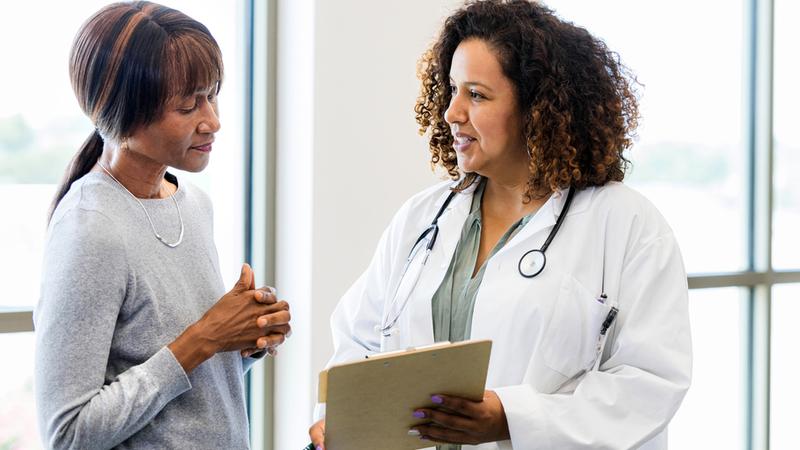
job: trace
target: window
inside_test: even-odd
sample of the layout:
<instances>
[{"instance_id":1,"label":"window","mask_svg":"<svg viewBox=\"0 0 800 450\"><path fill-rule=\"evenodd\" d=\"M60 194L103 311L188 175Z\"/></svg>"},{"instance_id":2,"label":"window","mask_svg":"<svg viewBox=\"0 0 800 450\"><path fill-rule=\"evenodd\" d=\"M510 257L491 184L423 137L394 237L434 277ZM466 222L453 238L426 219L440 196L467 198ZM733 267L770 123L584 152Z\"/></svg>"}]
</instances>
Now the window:
<instances>
[{"instance_id":1,"label":"window","mask_svg":"<svg viewBox=\"0 0 800 450\"><path fill-rule=\"evenodd\" d=\"M744 150L742 80L743 52L743 4L726 0L702 1L681 0L656 4L631 0L616 0L609 2L589 2L547 1L559 16L587 28L590 32L604 40L611 50L617 52L642 85L640 107L641 118L637 141L628 155L633 164L626 182L641 192L657 206L675 232L689 273L735 271L746 267L746 193L746 154ZM714 16L714 33L708 33L708 17Z\"/></svg>"},{"instance_id":2,"label":"window","mask_svg":"<svg viewBox=\"0 0 800 450\"><path fill-rule=\"evenodd\" d=\"M771 373L771 401L770 405L771 413L771 447L777 449L800 448L800 440L794 428L795 420L796 401L800 398L800 388L796 381L796 375L800 365L797 361L797 344L800 340L800 332L795 321L800 315L800 284L777 285L773 290L772 326Z\"/></svg>"},{"instance_id":3,"label":"window","mask_svg":"<svg viewBox=\"0 0 800 450\"><path fill-rule=\"evenodd\" d=\"M779 283L800 283L797 230L800 223L800 191L795 181L800 143L793 129L800 92L795 81L800 75L800 68L794 55L800 33L793 25L800 17L800 6L788 0L709 0L698 2L683 0L661 3L615 0L601 2L552 0L546 1L560 16L586 28L616 52L643 84L639 138L629 156L634 166L626 181L658 206L677 236L689 275L690 303L694 350L694 381L670 428L670 442L676 448L729 448L756 449L797 447L791 431L793 384L789 376L799 367L791 356L791 344L797 340L790 323L799 291Z\"/></svg>"},{"instance_id":4,"label":"window","mask_svg":"<svg viewBox=\"0 0 800 450\"><path fill-rule=\"evenodd\" d=\"M39 283L48 209L55 189L70 159L94 127L78 107L69 82L68 57L73 38L79 27L90 15L110 2L102 0L79 0L53 3L16 2L0 16L0 38L3 42L3 59L13 65L0 73L0 84L7 87L0 109L0 204L6 212L0 224L0 314L0 345L5 369L0 372L0 448L37 448L41 446L36 428L32 386L34 343L30 313L39 298ZM219 98L222 128L217 137L209 167L200 174L179 173L178 177L196 184L210 195L215 207L215 237L225 286L235 283L245 256L245 130L245 84L247 80L245 42L243 32L245 2L240 1L223 8L213 1L165 0L159 3L178 9L205 24L217 40L223 52L226 78Z\"/></svg>"},{"instance_id":5,"label":"window","mask_svg":"<svg viewBox=\"0 0 800 450\"><path fill-rule=\"evenodd\" d=\"M670 448L678 449L707 448L733 449L742 448L745 402L744 389L743 353L741 349L744 342L744 309L747 293L745 289L737 288L690 290L690 313L693 342L693 376L692 385L680 409L670 425L669 440ZM727 405L723 408L717 407L709 410L709 405ZM709 324L714 324L713 332L709 332ZM699 432L697 427L702 427L703 431Z\"/></svg>"},{"instance_id":6,"label":"window","mask_svg":"<svg viewBox=\"0 0 800 450\"><path fill-rule=\"evenodd\" d=\"M775 6L774 107L774 146L775 150L774 183L775 196L773 262L777 269L797 269L800 265L800 254L796 245L785 245L791 242L797 242L796 230L800 229L800 185L797 181L796 171L800 166L800 138L795 127L799 116L796 108L800 100L800 86L797 82L800 77L800 62L796 59L797 45L800 40L800 31L795 25L800 18L800 4L792 1L776 0Z\"/></svg>"}]
</instances>

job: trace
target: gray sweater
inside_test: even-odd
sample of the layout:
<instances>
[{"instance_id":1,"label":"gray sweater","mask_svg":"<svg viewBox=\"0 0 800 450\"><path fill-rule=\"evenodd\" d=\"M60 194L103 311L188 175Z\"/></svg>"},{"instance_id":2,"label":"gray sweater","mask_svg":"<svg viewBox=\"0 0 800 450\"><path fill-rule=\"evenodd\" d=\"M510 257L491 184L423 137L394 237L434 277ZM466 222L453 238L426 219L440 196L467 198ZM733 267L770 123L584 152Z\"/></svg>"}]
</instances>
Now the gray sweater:
<instances>
[{"instance_id":1,"label":"gray sweater","mask_svg":"<svg viewBox=\"0 0 800 450\"><path fill-rule=\"evenodd\" d=\"M184 242L173 250L156 240L142 209L128 193L105 174L90 173L74 183L55 212L48 229L40 300L34 314L36 339L35 391L39 424L45 447L61 449L149 448L242 449L250 447L243 374L254 360L241 358L237 352L218 353L187 375L166 346L198 319L225 293L212 236L212 209L208 197L197 188L182 182L175 196L186 224ZM177 239L180 227L173 199L143 200L160 234L170 243Z\"/></svg>"}]
</instances>

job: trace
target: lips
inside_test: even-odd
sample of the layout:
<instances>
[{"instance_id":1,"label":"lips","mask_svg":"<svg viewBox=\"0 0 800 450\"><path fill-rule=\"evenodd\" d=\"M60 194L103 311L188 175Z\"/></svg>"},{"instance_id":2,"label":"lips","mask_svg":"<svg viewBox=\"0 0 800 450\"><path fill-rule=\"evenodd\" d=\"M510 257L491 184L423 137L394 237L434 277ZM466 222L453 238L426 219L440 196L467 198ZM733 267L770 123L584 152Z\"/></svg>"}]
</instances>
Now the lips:
<instances>
[{"instance_id":1,"label":"lips","mask_svg":"<svg viewBox=\"0 0 800 450\"><path fill-rule=\"evenodd\" d=\"M212 147L213 141L207 143L196 146L189 147L191 148L191 149L206 153L211 151Z\"/></svg>"},{"instance_id":2,"label":"lips","mask_svg":"<svg viewBox=\"0 0 800 450\"><path fill-rule=\"evenodd\" d=\"M467 134L459 132L453 133L454 141L454 149L459 152L467 149L472 143L476 141L476 138Z\"/></svg>"}]
</instances>

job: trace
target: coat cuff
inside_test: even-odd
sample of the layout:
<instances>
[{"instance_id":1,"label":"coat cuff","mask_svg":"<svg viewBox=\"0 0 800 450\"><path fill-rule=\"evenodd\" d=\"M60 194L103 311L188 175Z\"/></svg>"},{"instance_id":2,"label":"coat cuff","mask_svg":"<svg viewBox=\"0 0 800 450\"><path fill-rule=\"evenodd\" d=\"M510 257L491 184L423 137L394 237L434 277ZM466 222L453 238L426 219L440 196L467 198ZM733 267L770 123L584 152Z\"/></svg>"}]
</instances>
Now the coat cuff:
<instances>
[{"instance_id":1,"label":"coat cuff","mask_svg":"<svg viewBox=\"0 0 800 450\"><path fill-rule=\"evenodd\" d=\"M545 448L553 448L551 435L547 434L549 418L544 404L530 386L524 385L517 385L493 389L503 405L508 425L511 442L498 443L500 449Z\"/></svg>"}]
</instances>

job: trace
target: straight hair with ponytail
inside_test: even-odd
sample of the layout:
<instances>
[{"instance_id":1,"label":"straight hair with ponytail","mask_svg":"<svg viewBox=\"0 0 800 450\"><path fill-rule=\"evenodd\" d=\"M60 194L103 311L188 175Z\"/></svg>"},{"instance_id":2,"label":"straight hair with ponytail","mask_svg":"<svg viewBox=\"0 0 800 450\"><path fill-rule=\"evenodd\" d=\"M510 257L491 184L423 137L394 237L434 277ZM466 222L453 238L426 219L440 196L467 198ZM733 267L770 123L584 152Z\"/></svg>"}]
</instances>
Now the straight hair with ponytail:
<instances>
[{"instance_id":1,"label":"straight hair with ponytail","mask_svg":"<svg viewBox=\"0 0 800 450\"><path fill-rule=\"evenodd\" d=\"M163 114L165 105L172 97L192 95L198 87L220 86L224 74L220 48L207 28L179 11L146 1L112 3L96 13L83 24L75 37L69 59L70 80L81 109L95 125L95 129L72 159L57 190L51 206L48 221L74 182L90 172L102 154L105 140L121 141L139 128L157 121Z\"/></svg>"}]
</instances>

